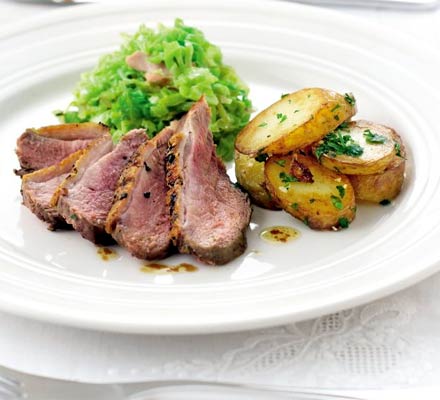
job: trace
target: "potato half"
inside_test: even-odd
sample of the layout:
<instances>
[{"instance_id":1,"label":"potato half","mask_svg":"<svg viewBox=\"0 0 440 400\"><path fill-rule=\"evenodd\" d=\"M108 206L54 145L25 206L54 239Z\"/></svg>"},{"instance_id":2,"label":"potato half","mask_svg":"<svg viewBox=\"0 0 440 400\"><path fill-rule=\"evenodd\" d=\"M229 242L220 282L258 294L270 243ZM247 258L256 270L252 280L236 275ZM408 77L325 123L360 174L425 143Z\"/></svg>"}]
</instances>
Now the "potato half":
<instances>
[{"instance_id":1,"label":"potato half","mask_svg":"<svg viewBox=\"0 0 440 400\"><path fill-rule=\"evenodd\" d=\"M385 126L362 120L347 123L343 129L340 128L330 134L314 146L314 150L322 165L328 168L344 174L363 175L368 175L381 173L385 170L392 160L395 153L394 149L393 130ZM362 154L355 156L352 150L354 146L360 146ZM341 150L349 148L348 154L339 154L335 149ZM344 143L349 137L351 141Z\"/></svg>"},{"instance_id":2,"label":"potato half","mask_svg":"<svg viewBox=\"0 0 440 400\"><path fill-rule=\"evenodd\" d=\"M383 173L379 174L365 175L347 175L353 186L355 193L356 199L366 201L377 203L391 200L397 197L401 190L405 176L405 148L401 138L397 133L393 131L393 139L395 143L395 154L392 160Z\"/></svg>"},{"instance_id":3,"label":"potato half","mask_svg":"<svg viewBox=\"0 0 440 400\"><path fill-rule=\"evenodd\" d=\"M280 208L267 189L265 183L264 164L265 166L264 160L258 161L253 157L248 156L235 151L235 170L237 181L243 189L247 191L253 203L264 208L275 210Z\"/></svg>"},{"instance_id":4,"label":"potato half","mask_svg":"<svg viewBox=\"0 0 440 400\"><path fill-rule=\"evenodd\" d=\"M262 153L275 154L286 154L293 150L299 149L317 141L333 130L340 124L354 115L356 111L354 98L348 94L344 96L335 92L319 88L307 88L285 96L257 115L238 135L235 146L240 153L255 156Z\"/></svg>"},{"instance_id":5,"label":"potato half","mask_svg":"<svg viewBox=\"0 0 440 400\"><path fill-rule=\"evenodd\" d=\"M266 185L273 197L277 199L282 208L290 214L304 222L311 228L320 230L346 228L355 217L356 209L354 191L348 178L324 167L317 162L313 157L309 157L298 154L283 156L274 156L268 159L265 166Z\"/></svg>"}]
</instances>

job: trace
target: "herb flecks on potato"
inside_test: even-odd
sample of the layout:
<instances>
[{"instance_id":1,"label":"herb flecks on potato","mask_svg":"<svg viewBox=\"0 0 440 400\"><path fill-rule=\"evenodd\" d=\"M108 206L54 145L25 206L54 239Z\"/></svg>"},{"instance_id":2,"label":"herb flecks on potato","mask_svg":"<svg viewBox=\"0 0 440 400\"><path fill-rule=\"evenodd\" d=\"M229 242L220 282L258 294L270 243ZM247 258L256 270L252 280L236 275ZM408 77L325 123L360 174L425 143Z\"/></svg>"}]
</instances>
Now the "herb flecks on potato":
<instances>
[{"instance_id":1,"label":"herb flecks on potato","mask_svg":"<svg viewBox=\"0 0 440 400\"><path fill-rule=\"evenodd\" d=\"M349 122L356 111L356 99L350 94L341 95L325 89L311 88L286 95L256 116L239 134L236 141L236 173L239 183L249 194L254 203L268 209L281 208L313 229L323 230L348 228L356 214L356 200L362 200L387 205L400 193L405 174L405 148L399 135L392 129L382 125L362 120Z\"/></svg>"},{"instance_id":2,"label":"herb flecks on potato","mask_svg":"<svg viewBox=\"0 0 440 400\"><path fill-rule=\"evenodd\" d=\"M313 229L327 230L331 229L335 230L348 227L355 217L356 211L354 191L348 178L322 166L314 158L298 154L283 155L273 156L266 161L265 167L266 187L275 199L276 198L284 210ZM299 164L302 170L307 170L307 174L297 175ZM303 180L304 175L310 177Z\"/></svg>"},{"instance_id":3,"label":"herb flecks on potato","mask_svg":"<svg viewBox=\"0 0 440 400\"><path fill-rule=\"evenodd\" d=\"M342 124L337 129L326 136L314 146L314 151L316 156L323 166L341 173L357 175L368 175L382 173L392 161L395 153L394 147L393 130L387 127L367 121L361 120Z\"/></svg>"},{"instance_id":4,"label":"herb flecks on potato","mask_svg":"<svg viewBox=\"0 0 440 400\"><path fill-rule=\"evenodd\" d=\"M256 157L261 154L286 154L294 150L300 149L318 141L344 121L352 117L356 111L355 100L353 96L346 94L345 96L329 90L318 88L307 88L287 95L283 95L281 99L258 114L239 134L235 144L236 150L243 154Z\"/></svg>"},{"instance_id":5,"label":"herb flecks on potato","mask_svg":"<svg viewBox=\"0 0 440 400\"><path fill-rule=\"evenodd\" d=\"M379 174L363 175L348 175L349 178L355 191L355 195L357 200L372 202L381 204L385 204L397 197L401 190L404 181L405 173L405 159L406 155L404 145L399 135L393 129L392 134L394 145L394 155L392 160L383 173Z\"/></svg>"}]
</instances>

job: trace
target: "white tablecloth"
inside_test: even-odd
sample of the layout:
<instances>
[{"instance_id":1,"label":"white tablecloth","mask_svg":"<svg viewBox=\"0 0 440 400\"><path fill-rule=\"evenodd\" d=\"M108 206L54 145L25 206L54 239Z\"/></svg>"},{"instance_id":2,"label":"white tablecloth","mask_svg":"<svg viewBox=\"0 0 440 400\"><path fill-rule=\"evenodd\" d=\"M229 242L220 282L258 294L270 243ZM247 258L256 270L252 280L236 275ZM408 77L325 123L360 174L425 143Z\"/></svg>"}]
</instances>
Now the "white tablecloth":
<instances>
[{"instance_id":1,"label":"white tablecloth","mask_svg":"<svg viewBox=\"0 0 440 400\"><path fill-rule=\"evenodd\" d=\"M50 325L0 313L0 365L33 374L89 382L138 381L149 379L193 378L244 381L338 388L388 388L424 384L437 384L440 375L440 273L416 286L374 303L310 321L275 328L242 333L189 337L162 337L134 336L87 331ZM365 23L373 20L410 33L440 50L440 11L414 13L379 10L340 9L349 16L357 15L365 18ZM0 4L0 24L4 25L22 18L41 14L59 6L31 2L19 3L2 0ZM440 89L440 78L434 84Z\"/></svg>"}]
</instances>

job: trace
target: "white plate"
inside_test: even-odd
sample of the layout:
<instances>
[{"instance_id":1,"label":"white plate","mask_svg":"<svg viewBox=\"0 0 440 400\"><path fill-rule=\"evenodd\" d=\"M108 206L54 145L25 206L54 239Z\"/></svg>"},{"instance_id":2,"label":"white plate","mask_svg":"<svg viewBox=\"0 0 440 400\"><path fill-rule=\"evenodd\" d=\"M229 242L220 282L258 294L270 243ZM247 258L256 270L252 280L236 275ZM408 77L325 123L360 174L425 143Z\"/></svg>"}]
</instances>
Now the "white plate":
<instances>
[{"instance_id":1,"label":"white plate","mask_svg":"<svg viewBox=\"0 0 440 400\"><path fill-rule=\"evenodd\" d=\"M379 26L365 26L340 14L293 4L239 1L217 3L175 0L124 6L112 5L68 8L16 26L0 34L0 186L0 308L16 314L68 325L124 332L181 334L243 330L307 318L371 300L402 288L431 274L438 269L440 213L439 168L435 163L440 147L440 139L437 134L440 103L437 72L440 67L439 55L422 45ZM361 206L350 229L339 232L313 232L283 212L270 212L255 208L248 236L248 251L225 267L201 267L197 273L166 275L150 275L140 272L141 262L119 248L117 260L104 262L97 256L97 248L74 232L49 232L41 222L20 204L19 181L11 171L17 164L13 150L16 138L25 128L56 122L50 111L68 104L71 91L80 73L94 66L99 55L114 49L120 43L119 32L133 32L142 21L154 27L159 21L171 25L175 17L183 17L188 24L201 28L209 39L221 46L226 59L250 85L253 102L258 110L278 99L280 94L309 86L321 86L344 92L354 92L358 101L358 116L393 126L401 133L409 147L408 176L403 192L391 207ZM288 225L301 230L301 238L289 244L275 245L263 242L259 237L261 228L279 224ZM195 262L191 257L173 256L166 263Z\"/></svg>"}]
</instances>

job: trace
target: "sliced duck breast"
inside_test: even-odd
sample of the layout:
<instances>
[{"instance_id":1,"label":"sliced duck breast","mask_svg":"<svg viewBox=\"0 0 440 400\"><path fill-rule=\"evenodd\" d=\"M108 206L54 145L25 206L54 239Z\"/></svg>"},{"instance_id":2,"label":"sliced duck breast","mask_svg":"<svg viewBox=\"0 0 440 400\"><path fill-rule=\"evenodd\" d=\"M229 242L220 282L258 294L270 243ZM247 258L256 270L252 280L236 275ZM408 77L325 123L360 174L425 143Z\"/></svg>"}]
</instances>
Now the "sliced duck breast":
<instances>
[{"instance_id":1,"label":"sliced duck breast","mask_svg":"<svg viewBox=\"0 0 440 400\"><path fill-rule=\"evenodd\" d=\"M170 237L170 217L169 208L166 203L167 187L165 177L165 158L169 140L174 132L173 127L167 127L152 139L141 145L123 172L119 181L114 203L107 219L106 231L114 237L117 242L128 250L135 256L142 259L156 259L163 258L168 254L171 242Z\"/></svg>"},{"instance_id":2,"label":"sliced duck breast","mask_svg":"<svg viewBox=\"0 0 440 400\"><path fill-rule=\"evenodd\" d=\"M68 156L60 162L56 164L25 175L23 177L21 191L23 198L23 204L27 207L40 219L48 223L48 228L52 230L59 228L66 228L70 226L61 215L57 207L58 200L62 189L63 184L73 169L75 165L82 157L86 157L89 151L98 152L107 152L111 150L112 146L112 141L109 134L91 143L87 148L76 151Z\"/></svg>"},{"instance_id":3,"label":"sliced duck breast","mask_svg":"<svg viewBox=\"0 0 440 400\"><path fill-rule=\"evenodd\" d=\"M148 139L143 129L136 129L127 133L115 147L106 151L93 148L77 162L70 176L64 181L61 194L58 203L58 208L62 216L85 238L95 243L106 244L113 242L112 237L105 232L105 223L112 204L115 191L119 177L130 158L140 145Z\"/></svg>"},{"instance_id":4,"label":"sliced duck breast","mask_svg":"<svg viewBox=\"0 0 440 400\"><path fill-rule=\"evenodd\" d=\"M245 232L250 220L251 210L248 197L231 183L221 160L217 157L212 135L209 130L210 116L210 111L206 102L202 97L181 120L176 129L176 134L171 137L167 158L167 182L169 189L167 198L172 220L171 236L174 243L181 253L195 254L201 261L210 264L224 264L242 254L246 247L246 239Z\"/></svg>"},{"instance_id":5,"label":"sliced duck breast","mask_svg":"<svg viewBox=\"0 0 440 400\"><path fill-rule=\"evenodd\" d=\"M83 123L79 124L65 124L48 126L37 129L28 129L18 138L17 143L16 151L21 167L16 173L21 175L53 165L60 162L72 153L85 148L96 139L109 134L109 130L105 125L93 123Z\"/></svg>"}]
</instances>

